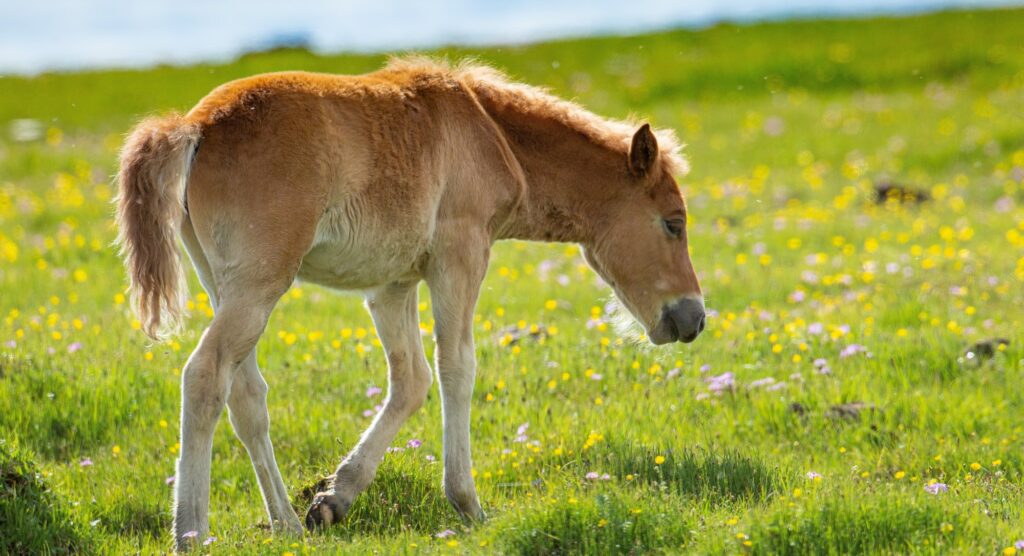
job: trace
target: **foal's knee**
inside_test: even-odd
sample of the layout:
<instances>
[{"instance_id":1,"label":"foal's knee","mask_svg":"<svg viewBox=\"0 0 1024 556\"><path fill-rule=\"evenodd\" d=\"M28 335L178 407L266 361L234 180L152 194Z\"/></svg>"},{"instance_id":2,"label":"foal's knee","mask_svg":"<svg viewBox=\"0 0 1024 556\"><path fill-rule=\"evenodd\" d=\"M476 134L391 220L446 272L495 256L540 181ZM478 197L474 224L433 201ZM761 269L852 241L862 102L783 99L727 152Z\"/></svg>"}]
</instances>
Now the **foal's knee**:
<instances>
[{"instance_id":1,"label":"foal's knee","mask_svg":"<svg viewBox=\"0 0 1024 556\"><path fill-rule=\"evenodd\" d=\"M390 382L389 403L393 405L395 409L407 415L414 413L422 406L425 401L432 383L432 377L429 367L425 361L410 360L407 353L389 352Z\"/></svg>"},{"instance_id":2,"label":"foal's knee","mask_svg":"<svg viewBox=\"0 0 1024 556\"><path fill-rule=\"evenodd\" d=\"M219 417L226 403L228 380L227 373L217 365L215 358L205 356L201 352L197 352L197 356L193 357L185 367L183 373L182 386L185 418L194 426L204 428L211 428Z\"/></svg>"}]
</instances>

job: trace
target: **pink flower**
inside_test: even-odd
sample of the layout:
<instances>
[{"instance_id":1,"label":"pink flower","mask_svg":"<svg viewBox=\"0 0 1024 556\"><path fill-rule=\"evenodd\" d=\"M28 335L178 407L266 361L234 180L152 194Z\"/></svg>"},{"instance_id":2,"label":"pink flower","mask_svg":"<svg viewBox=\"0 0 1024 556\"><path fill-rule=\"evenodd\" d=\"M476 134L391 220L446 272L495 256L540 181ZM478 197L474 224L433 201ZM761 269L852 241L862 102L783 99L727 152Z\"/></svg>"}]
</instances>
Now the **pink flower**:
<instances>
[{"instance_id":1,"label":"pink flower","mask_svg":"<svg viewBox=\"0 0 1024 556\"><path fill-rule=\"evenodd\" d=\"M762 387L769 386L775 383L775 379L772 377L766 377L761 379L755 380L748 384L748 388L753 389Z\"/></svg>"},{"instance_id":2,"label":"pink flower","mask_svg":"<svg viewBox=\"0 0 1024 556\"><path fill-rule=\"evenodd\" d=\"M821 474L814 471L810 471L806 473L806 478L810 480L815 480L820 479L823 477Z\"/></svg>"},{"instance_id":3,"label":"pink flower","mask_svg":"<svg viewBox=\"0 0 1024 556\"><path fill-rule=\"evenodd\" d=\"M197 538L198 536L198 531L193 530L187 532L182 535L182 538L187 539Z\"/></svg>"},{"instance_id":4,"label":"pink flower","mask_svg":"<svg viewBox=\"0 0 1024 556\"><path fill-rule=\"evenodd\" d=\"M422 445L422 441L419 439L410 439L407 443L407 447L413 449L418 448Z\"/></svg>"},{"instance_id":5,"label":"pink flower","mask_svg":"<svg viewBox=\"0 0 1024 556\"><path fill-rule=\"evenodd\" d=\"M80 467L89 467L93 465L93 464L92 460L87 457L82 459L81 458L80 464L79 462Z\"/></svg>"},{"instance_id":6,"label":"pink flower","mask_svg":"<svg viewBox=\"0 0 1024 556\"><path fill-rule=\"evenodd\" d=\"M83 346L81 342L75 342L71 344L67 348L69 353L74 353L82 349Z\"/></svg>"},{"instance_id":7,"label":"pink flower","mask_svg":"<svg viewBox=\"0 0 1024 556\"><path fill-rule=\"evenodd\" d=\"M376 386L370 386L366 392L366 397L370 398L374 397L378 395L382 392L382 389Z\"/></svg>"},{"instance_id":8,"label":"pink flower","mask_svg":"<svg viewBox=\"0 0 1024 556\"><path fill-rule=\"evenodd\" d=\"M177 476L173 475L168 477L164 480L166 485L171 485L176 481L176 477Z\"/></svg>"},{"instance_id":9,"label":"pink flower","mask_svg":"<svg viewBox=\"0 0 1024 556\"><path fill-rule=\"evenodd\" d=\"M213 543L217 541L217 538L213 536L209 536L203 543L204 546L208 546Z\"/></svg>"},{"instance_id":10,"label":"pink flower","mask_svg":"<svg viewBox=\"0 0 1024 556\"><path fill-rule=\"evenodd\" d=\"M708 377L704 380L708 383L708 390L712 392L719 392L733 389L735 385L734 374L731 372L726 372L720 375Z\"/></svg>"},{"instance_id":11,"label":"pink flower","mask_svg":"<svg viewBox=\"0 0 1024 556\"><path fill-rule=\"evenodd\" d=\"M924 486L924 490L930 494L937 495L948 491L948 486L943 483L936 482L936 483L929 484Z\"/></svg>"},{"instance_id":12,"label":"pink flower","mask_svg":"<svg viewBox=\"0 0 1024 556\"><path fill-rule=\"evenodd\" d=\"M446 529L436 534L436 538L442 539L457 535L456 534L456 532L452 530L448 529Z\"/></svg>"},{"instance_id":13,"label":"pink flower","mask_svg":"<svg viewBox=\"0 0 1024 556\"><path fill-rule=\"evenodd\" d=\"M599 479L600 475L596 472L591 471L586 474L585 477L588 480L595 481Z\"/></svg>"},{"instance_id":14,"label":"pink flower","mask_svg":"<svg viewBox=\"0 0 1024 556\"><path fill-rule=\"evenodd\" d=\"M867 351L865 347L861 345L857 344L850 344L843 349L840 353L840 358L846 358L850 357L859 353L864 353Z\"/></svg>"}]
</instances>

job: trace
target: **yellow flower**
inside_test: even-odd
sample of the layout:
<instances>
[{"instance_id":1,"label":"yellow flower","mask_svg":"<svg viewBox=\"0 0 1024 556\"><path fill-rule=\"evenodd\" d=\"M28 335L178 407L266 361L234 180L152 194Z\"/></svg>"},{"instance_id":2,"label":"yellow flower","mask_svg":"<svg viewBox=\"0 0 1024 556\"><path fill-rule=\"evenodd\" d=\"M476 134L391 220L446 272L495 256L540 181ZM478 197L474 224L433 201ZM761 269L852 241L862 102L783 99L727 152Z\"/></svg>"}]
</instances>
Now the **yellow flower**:
<instances>
[{"instance_id":1,"label":"yellow flower","mask_svg":"<svg viewBox=\"0 0 1024 556\"><path fill-rule=\"evenodd\" d=\"M666 460L665 456L659 455L657 456L656 456L654 461L656 465L662 465Z\"/></svg>"},{"instance_id":2,"label":"yellow flower","mask_svg":"<svg viewBox=\"0 0 1024 556\"><path fill-rule=\"evenodd\" d=\"M1009 547L1004 548L1002 552L1005 556L1011 556L1017 553L1017 549L1016 548L1012 546L1007 546Z\"/></svg>"},{"instance_id":3,"label":"yellow flower","mask_svg":"<svg viewBox=\"0 0 1024 556\"><path fill-rule=\"evenodd\" d=\"M971 470L974 471L978 471L980 470L982 466L981 467L980 463L975 462L970 465Z\"/></svg>"},{"instance_id":4,"label":"yellow flower","mask_svg":"<svg viewBox=\"0 0 1024 556\"><path fill-rule=\"evenodd\" d=\"M894 476L894 478L898 480L904 478L906 474L905 472L901 470L902 471L897 471Z\"/></svg>"}]
</instances>

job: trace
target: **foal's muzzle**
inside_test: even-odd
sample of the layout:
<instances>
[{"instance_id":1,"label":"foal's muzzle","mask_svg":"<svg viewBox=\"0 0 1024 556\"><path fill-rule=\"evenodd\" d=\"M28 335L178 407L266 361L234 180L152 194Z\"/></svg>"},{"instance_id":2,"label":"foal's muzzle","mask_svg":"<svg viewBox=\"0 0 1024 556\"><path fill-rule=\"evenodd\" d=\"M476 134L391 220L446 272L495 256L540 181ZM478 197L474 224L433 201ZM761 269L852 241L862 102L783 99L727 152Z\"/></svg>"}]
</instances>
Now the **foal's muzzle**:
<instances>
[{"instance_id":1,"label":"foal's muzzle","mask_svg":"<svg viewBox=\"0 0 1024 556\"><path fill-rule=\"evenodd\" d=\"M705 328L706 320L705 310L703 302L700 298L685 298L663 307L661 318L656 328L651 332L650 337L652 343L659 345L675 341L687 343L693 342Z\"/></svg>"}]
</instances>

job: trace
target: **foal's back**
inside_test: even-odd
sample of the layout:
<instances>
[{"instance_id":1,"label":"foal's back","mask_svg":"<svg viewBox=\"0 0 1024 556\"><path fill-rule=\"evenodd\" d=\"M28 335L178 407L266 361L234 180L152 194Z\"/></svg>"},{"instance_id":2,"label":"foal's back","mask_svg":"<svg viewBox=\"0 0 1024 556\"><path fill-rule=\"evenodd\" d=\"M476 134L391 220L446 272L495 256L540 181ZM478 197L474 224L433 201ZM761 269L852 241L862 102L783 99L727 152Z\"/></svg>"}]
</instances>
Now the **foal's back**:
<instances>
[{"instance_id":1,"label":"foal's back","mask_svg":"<svg viewBox=\"0 0 1024 556\"><path fill-rule=\"evenodd\" d=\"M458 84L442 75L389 70L359 77L292 72L261 75L224 84L199 102L186 118L202 127L202 139L188 180L187 197L190 217L200 242L215 268L248 267L254 253L271 263L254 271L280 272L342 289L362 289L389 282L413 278L432 235L442 194L446 147L451 147L450 130L473 112L462 109Z\"/></svg>"}]
</instances>

